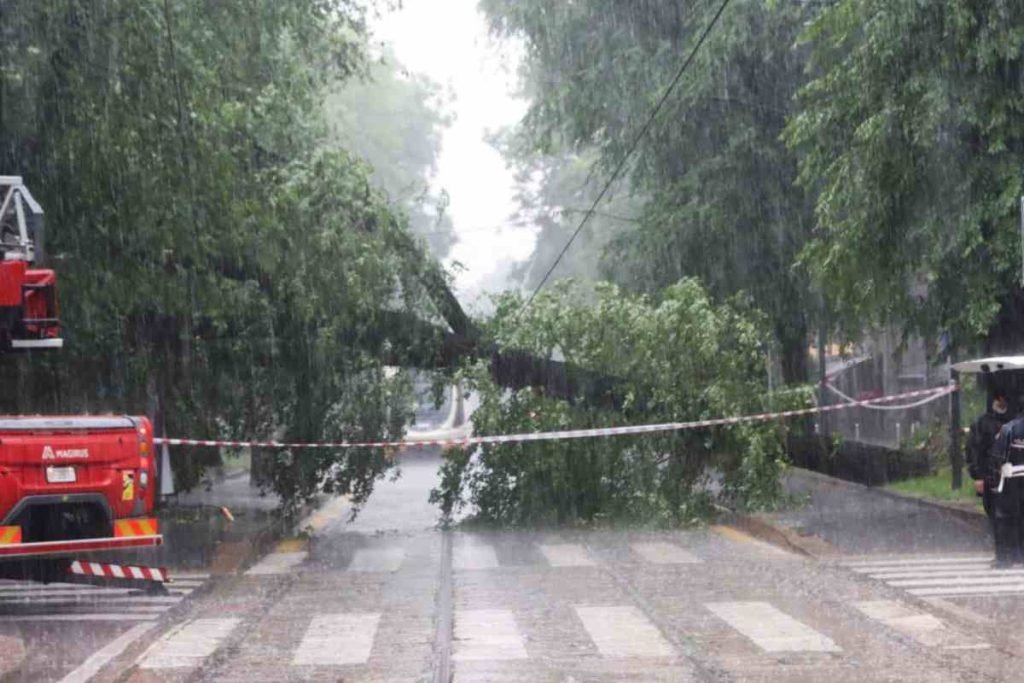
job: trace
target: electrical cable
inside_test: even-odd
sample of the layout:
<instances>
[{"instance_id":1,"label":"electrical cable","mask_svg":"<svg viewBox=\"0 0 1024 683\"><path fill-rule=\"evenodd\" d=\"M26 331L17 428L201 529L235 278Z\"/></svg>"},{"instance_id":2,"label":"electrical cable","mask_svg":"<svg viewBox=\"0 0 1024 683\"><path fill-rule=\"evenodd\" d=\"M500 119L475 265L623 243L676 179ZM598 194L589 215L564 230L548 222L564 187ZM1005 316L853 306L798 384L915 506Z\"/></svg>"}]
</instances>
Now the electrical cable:
<instances>
[{"instance_id":1,"label":"electrical cable","mask_svg":"<svg viewBox=\"0 0 1024 683\"><path fill-rule=\"evenodd\" d=\"M546 283L576 238L596 211L600 203L624 169L629 159L649 130L666 102L680 81L731 0L724 0L716 13L654 107L646 121L632 141L628 149L618 163L591 206L581 220L579 224L523 307L520 313L528 308Z\"/></svg>"}]
</instances>

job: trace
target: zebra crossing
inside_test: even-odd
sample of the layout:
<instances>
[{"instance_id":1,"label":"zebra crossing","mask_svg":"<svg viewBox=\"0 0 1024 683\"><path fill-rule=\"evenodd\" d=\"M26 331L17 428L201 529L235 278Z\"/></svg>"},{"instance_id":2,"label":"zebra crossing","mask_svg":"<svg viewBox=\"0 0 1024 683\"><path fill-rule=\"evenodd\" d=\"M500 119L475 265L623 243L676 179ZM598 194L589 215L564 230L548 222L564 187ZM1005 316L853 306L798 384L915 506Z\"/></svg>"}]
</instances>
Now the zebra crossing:
<instances>
[{"instance_id":1,"label":"zebra crossing","mask_svg":"<svg viewBox=\"0 0 1024 683\"><path fill-rule=\"evenodd\" d=\"M687 656L680 643L694 638L702 642L722 641L723 633L735 634L753 656L791 655L834 657L859 652L863 633L884 633L929 651L987 649L992 646L975 634L965 634L947 621L917 606L893 599L865 599L860 595L835 601L827 620L815 615L820 605L788 598L753 598L722 596L687 606L695 617L684 622L702 625L703 631L677 631L648 613L641 605L628 602L581 602L562 612L534 611L528 606L458 605L453 609L451 658L456 668L491 662L527 667L533 659L550 657L551 642L537 650L545 632L571 633L565 657L587 656L610 662L676 662ZM274 646L280 661L295 676L305 676L309 668L376 666L393 646L394 616L381 607L346 610L325 605L322 613L309 614L295 629L295 639L284 637ZM217 652L228 648L233 636L246 630L247 618L209 614L190 620L160 637L136 660L139 669L166 670L183 675L198 668ZM918 575L958 578L961 571L980 572L978 557L961 558L860 560L843 564L855 572L893 582L921 580ZM700 565L710 561L702 551L665 540L621 545L627 555L617 561L648 564L654 567ZM346 566L337 569L365 581L367 574L387 575L399 571L414 554L397 544L380 544L354 549ZM536 544L536 558L554 571L587 571L603 562L601 553L584 544L560 541ZM496 547L473 538L453 546L453 570L473 575L502 568ZM294 568L292 557L269 560L263 567ZM873 624L876 628L845 628L840 625L850 620ZM259 581L273 571L247 572L247 581Z\"/></svg>"},{"instance_id":2,"label":"zebra crossing","mask_svg":"<svg viewBox=\"0 0 1024 683\"><path fill-rule=\"evenodd\" d=\"M561 612L536 611L528 605L459 604L451 611L451 659L455 667L495 664L526 668L551 656L551 641L538 646L548 632L574 633L567 641L565 657L592 657L593 661L671 663L687 658L683 641L744 643L749 657L798 654L807 657L842 657L860 650L863 633L875 633L916 645L925 652L987 650L993 646L976 633L966 633L925 607L883 595L870 599L861 594L835 600L827 619L820 619L820 604L767 595L753 599L737 593L689 603L685 633L629 599L604 603L584 595ZM393 647L394 616L384 607L368 603L361 608L327 605L302 619L292 639L284 638L275 646L288 675L306 676L310 669L376 667ZM987 556L969 555L932 558L865 558L839 562L847 570L921 598L1002 591L1024 592L1024 569L992 570ZM678 543L673 538L654 538L608 548L556 538L536 540L529 561L559 576L564 572L590 572L610 562L648 566L658 572L687 570L715 562L707 546ZM139 669L188 676L255 626L247 616L221 615L208 611L160 636L135 661ZM16 586L0 584L0 605L35 599L38 606L58 604L62 600L81 602L78 592L87 591L128 604L127 598L139 600L130 607L135 619L152 620L201 584L203 577L188 577L172 596L153 599L125 594L125 590L76 586L26 587L33 595L15 597ZM418 554L398 543L371 543L350 551L346 563L334 570L362 582L416 567ZM468 534L452 546L452 569L457 575L482 577L506 566L498 546ZM244 574L244 581L257 582L281 573L299 571L311 559L304 553L275 553ZM871 629L841 627L851 620L875 626ZM779 558L775 554L761 554L762 559Z\"/></svg>"},{"instance_id":3,"label":"zebra crossing","mask_svg":"<svg viewBox=\"0 0 1024 683\"><path fill-rule=\"evenodd\" d=\"M784 609L765 601L704 602L701 609L746 639L761 654L838 654L858 651L858 642L842 642L849 632L838 635L825 633L801 620ZM375 651L379 653L396 645L381 630L384 613L343 612L311 615L301 640L288 652L279 651L298 676L304 667L353 667L367 664ZM574 605L573 612L599 659L665 660L683 655L641 609L634 605ZM514 609L456 609L453 616L453 662L512 662L531 659L531 643L537 639L522 626ZM139 669L188 671L198 669L240 630L244 620L234 617L193 618L159 638L136 660ZM991 645L969 634L963 634L938 617L898 601L878 600L847 603L848 611L889 630L891 634L907 637L928 650L987 650Z\"/></svg>"},{"instance_id":4,"label":"zebra crossing","mask_svg":"<svg viewBox=\"0 0 1024 683\"><path fill-rule=\"evenodd\" d=\"M153 622L197 589L210 577L207 573L173 575L173 583L168 584L168 592L164 595L147 595L140 589L64 583L42 584L24 581L0 580L0 624L14 622Z\"/></svg>"},{"instance_id":5,"label":"zebra crossing","mask_svg":"<svg viewBox=\"0 0 1024 683\"><path fill-rule=\"evenodd\" d=\"M948 597L1024 595L1024 568L995 568L991 566L992 555L963 555L959 556L896 558L880 558L845 561L841 564L856 573L881 582L919 598Z\"/></svg>"},{"instance_id":6,"label":"zebra crossing","mask_svg":"<svg viewBox=\"0 0 1024 683\"><path fill-rule=\"evenodd\" d=\"M705 561L690 551L669 542L645 542L631 544L624 555L625 559L653 565L698 564ZM387 546L360 548L355 550L345 571L352 572L395 572L401 569L407 559L404 548ZM583 544L563 543L537 543L536 547L540 556L549 567L594 567L599 565L599 560ZM452 567L456 571L473 571L497 569L502 566L494 546L485 543L471 542L456 545L453 549ZM308 551L294 552L272 552L244 573L250 577L275 576L299 571L308 558ZM766 556L775 560L780 554L775 551Z\"/></svg>"}]
</instances>

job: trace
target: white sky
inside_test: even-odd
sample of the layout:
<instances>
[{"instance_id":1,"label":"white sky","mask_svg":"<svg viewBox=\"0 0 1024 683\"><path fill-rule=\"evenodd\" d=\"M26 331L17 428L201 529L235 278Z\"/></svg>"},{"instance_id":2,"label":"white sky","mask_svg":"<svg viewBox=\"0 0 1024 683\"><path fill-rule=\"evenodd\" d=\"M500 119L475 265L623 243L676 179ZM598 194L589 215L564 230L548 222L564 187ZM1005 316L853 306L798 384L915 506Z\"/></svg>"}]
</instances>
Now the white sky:
<instances>
[{"instance_id":1,"label":"white sky","mask_svg":"<svg viewBox=\"0 0 1024 683\"><path fill-rule=\"evenodd\" d=\"M499 153L485 139L486 134L514 124L526 113L527 101L514 97L519 50L506 42L499 44L489 36L486 23L476 7L476 0L403 0L401 9L385 13L371 25L375 39L390 43L399 61L409 70L424 74L454 93L454 100L448 106L455 119L445 132L434 186L436 190L446 189L450 196L449 212L460 241L452 249L451 258L466 267L456 278L456 287L464 304L471 304L483 291L502 286L506 269L512 262L524 260L531 254L535 237L534 228L512 228L511 216L516 209L514 176Z\"/></svg>"}]
</instances>

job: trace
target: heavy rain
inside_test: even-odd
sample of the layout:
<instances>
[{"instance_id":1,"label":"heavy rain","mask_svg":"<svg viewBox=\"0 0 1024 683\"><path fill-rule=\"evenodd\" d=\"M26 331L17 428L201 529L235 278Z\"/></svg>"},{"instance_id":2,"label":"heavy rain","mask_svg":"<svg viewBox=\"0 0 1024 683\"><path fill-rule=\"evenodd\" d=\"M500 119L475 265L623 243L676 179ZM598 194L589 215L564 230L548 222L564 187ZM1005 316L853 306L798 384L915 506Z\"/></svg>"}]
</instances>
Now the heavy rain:
<instances>
[{"instance_id":1,"label":"heavy rain","mask_svg":"<svg viewBox=\"0 0 1024 683\"><path fill-rule=\"evenodd\" d=\"M989 0L0 0L0 681L787 681L1017 681L1024 673L1024 374L1024 2Z\"/></svg>"}]
</instances>

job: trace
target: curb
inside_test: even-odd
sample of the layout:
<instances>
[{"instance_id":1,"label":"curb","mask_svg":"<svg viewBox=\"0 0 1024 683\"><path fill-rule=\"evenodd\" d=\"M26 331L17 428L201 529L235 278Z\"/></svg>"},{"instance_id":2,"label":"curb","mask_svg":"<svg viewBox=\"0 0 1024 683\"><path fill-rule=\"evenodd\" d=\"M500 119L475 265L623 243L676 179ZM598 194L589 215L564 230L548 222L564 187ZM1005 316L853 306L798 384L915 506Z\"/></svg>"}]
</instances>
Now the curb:
<instances>
[{"instance_id":1,"label":"curb","mask_svg":"<svg viewBox=\"0 0 1024 683\"><path fill-rule=\"evenodd\" d=\"M988 528L987 517L983 512L941 502L888 490L880 487L874 487L841 479L803 468L793 467L791 469L804 476L832 485L841 486L865 491L895 500L941 511L973 525L978 525L984 529Z\"/></svg>"},{"instance_id":2,"label":"curb","mask_svg":"<svg viewBox=\"0 0 1024 683\"><path fill-rule=\"evenodd\" d=\"M268 553L277 542L297 529L299 523L320 506L322 501L318 500L302 507L292 519L278 517L249 536L243 539L221 542L210 565L210 574L214 577L234 574L243 568L249 566Z\"/></svg>"},{"instance_id":3,"label":"curb","mask_svg":"<svg viewBox=\"0 0 1024 683\"><path fill-rule=\"evenodd\" d=\"M826 558L838 555L837 550L830 544L824 540L814 535L803 535L787 527L777 524L764 516L760 515L736 512L729 510L727 519L731 525L753 537L780 547L786 550L803 556L817 559Z\"/></svg>"}]
</instances>

